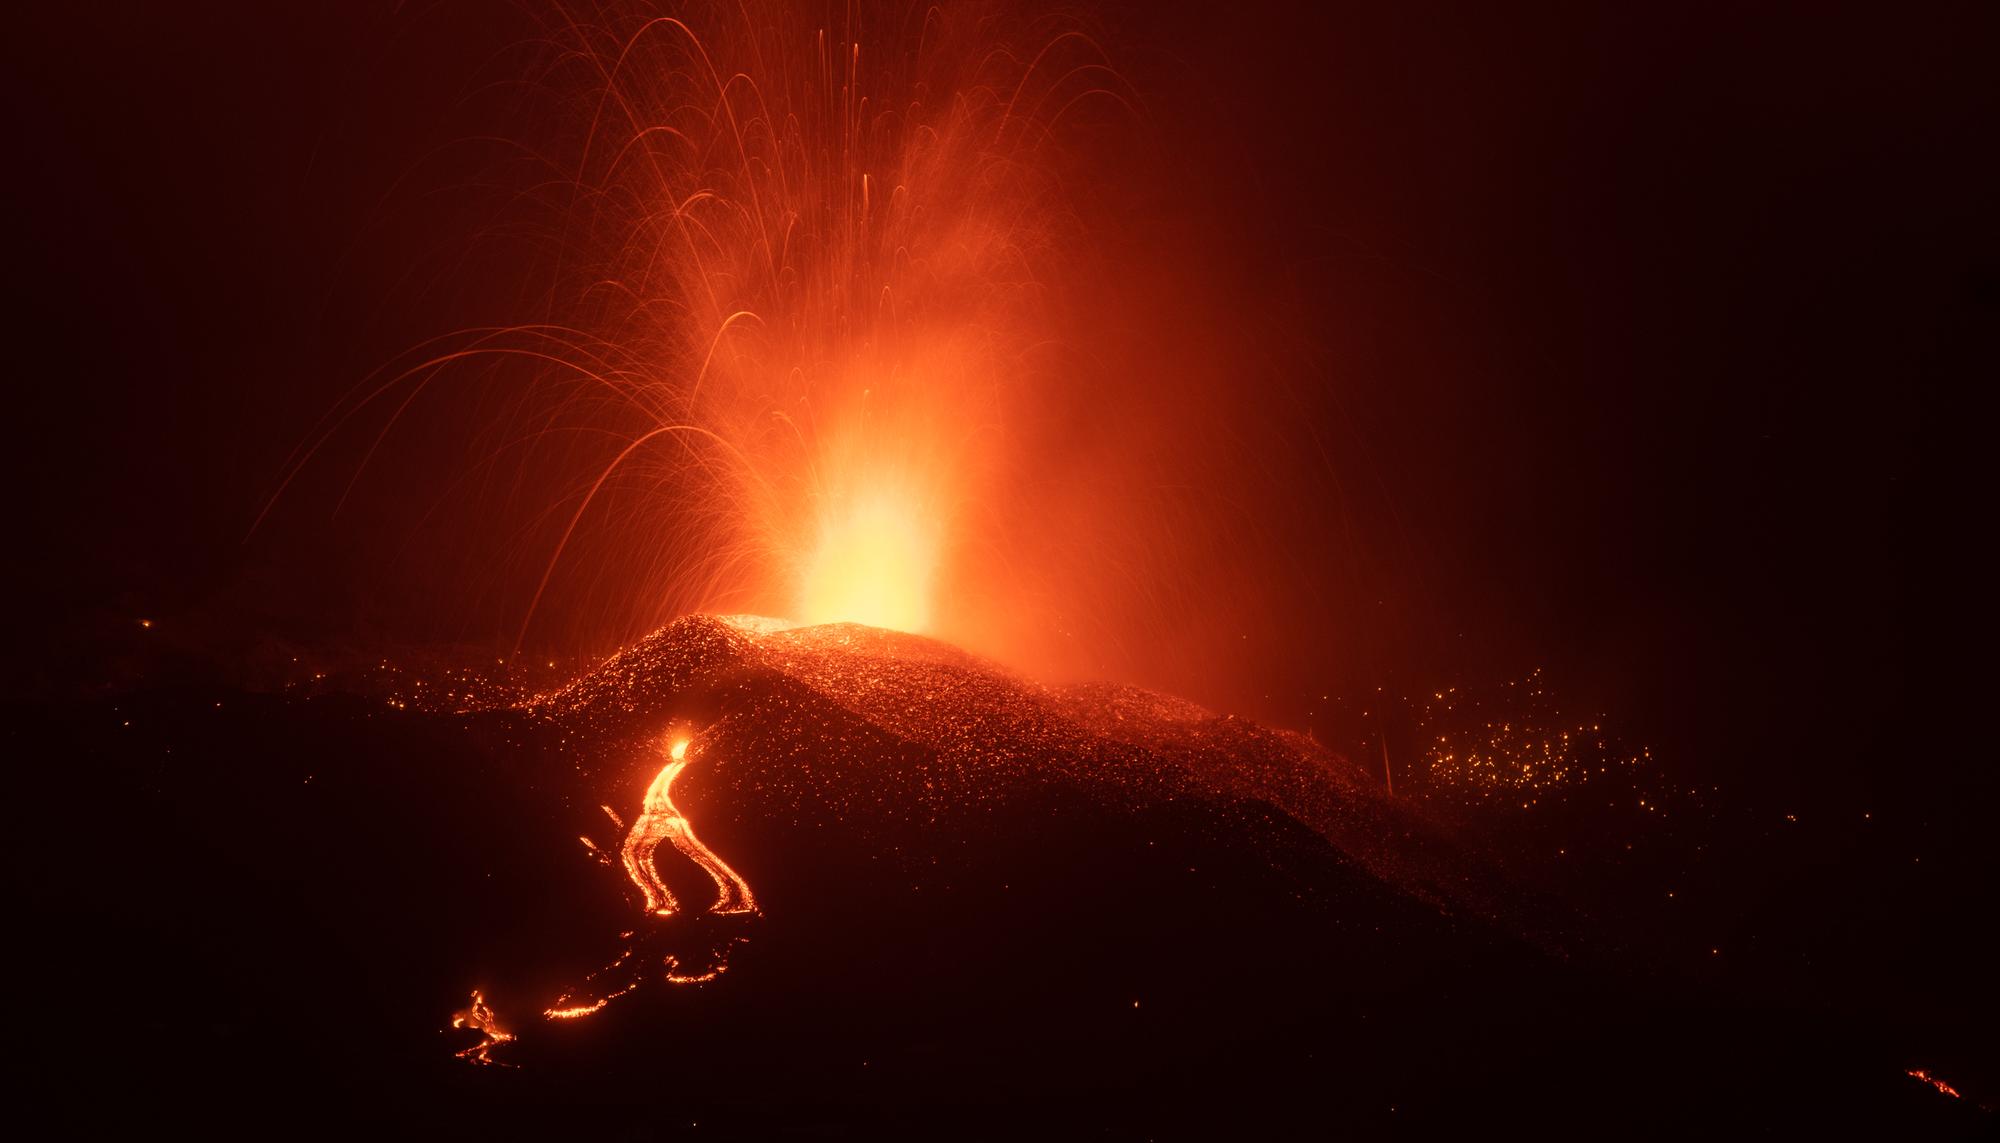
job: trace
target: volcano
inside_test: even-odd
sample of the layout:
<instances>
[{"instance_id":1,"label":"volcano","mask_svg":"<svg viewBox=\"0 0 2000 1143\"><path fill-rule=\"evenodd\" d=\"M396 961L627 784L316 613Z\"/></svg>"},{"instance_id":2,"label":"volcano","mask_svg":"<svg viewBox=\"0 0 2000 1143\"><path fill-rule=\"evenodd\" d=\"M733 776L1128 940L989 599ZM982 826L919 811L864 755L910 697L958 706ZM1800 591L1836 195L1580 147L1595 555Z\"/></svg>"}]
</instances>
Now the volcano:
<instances>
[{"instance_id":1,"label":"volcano","mask_svg":"<svg viewBox=\"0 0 2000 1143\"><path fill-rule=\"evenodd\" d=\"M1496 1113L1580 1124L1699 1122L1750 1094L1782 1107L1780 1076L1820 1085L1854 1066L1832 1048L1704 1001L1594 951L1581 922L1511 884L1423 811L1388 795L1366 770L1309 739L1127 686L1036 684L939 641L875 628L700 616L681 619L562 686L497 703L461 675L439 674L427 704L364 686L234 689L155 662L150 686L57 712L77 765L41 771L40 805L82 807L76 775L115 775L121 797L92 807L83 847L52 827L17 868L68 870L27 895L62 947L37 1006L53 1069L113 1069L132 1104L255 1124L258 1107L312 1105L403 1129L885 1132L1165 1134L1303 1122L1458 1127Z\"/></svg>"}]
</instances>

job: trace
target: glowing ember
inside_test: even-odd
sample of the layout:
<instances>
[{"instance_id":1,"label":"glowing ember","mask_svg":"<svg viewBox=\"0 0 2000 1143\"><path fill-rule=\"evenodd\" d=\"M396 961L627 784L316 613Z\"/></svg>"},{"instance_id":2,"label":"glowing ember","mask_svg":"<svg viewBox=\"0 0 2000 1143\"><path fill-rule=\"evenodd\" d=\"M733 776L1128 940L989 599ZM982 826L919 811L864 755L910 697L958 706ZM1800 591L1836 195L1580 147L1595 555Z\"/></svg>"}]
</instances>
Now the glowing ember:
<instances>
[{"instance_id":1,"label":"glowing ember","mask_svg":"<svg viewBox=\"0 0 2000 1143\"><path fill-rule=\"evenodd\" d=\"M717 978L728 969L725 961L704 972L693 974L680 972L680 963L677 957L669 955L663 958L663 963L666 969L666 979L668 983L679 985L707 983Z\"/></svg>"},{"instance_id":2,"label":"glowing ember","mask_svg":"<svg viewBox=\"0 0 2000 1143\"><path fill-rule=\"evenodd\" d=\"M1945 1081L1934 1076L1924 1069L1910 1069L1905 1073L1909 1076L1929 1085L1940 1093L1953 1098L1962 1098L1961 1093Z\"/></svg>"},{"instance_id":3,"label":"glowing ember","mask_svg":"<svg viewBox=\"0 0 2000 1143\"><path fill-rule=\"evenodd\" d=\"M1387 727L1411 725L1418 734L1424 767L1418 794L1450 803L1514 806L1524 810L1563 803L1586 791L1627 804L1653 817L1667 817L1670 807L1692 808L1703 799L1701 789L1668 786L1650 748L1625 742L1598 717L1564 712L1539 670L1499 686L1449 687L1419 696L1396 696L1378 691L1361 702L1360 718L1377 751L1388 757Z\"/></svg>"},{"instance_id":4,"label":"glowing ember","mask_svg":"<svg viewBox=\"0 0 2000 1143\"><path fill-rule=\"evenodd\" d=\"M458 1057L479 1065L491 1065L502 1062L491 1058L492 1049L517 1038L501 1028L495 1014L479 990L473 990L468 1008L455 1013L452 1020L452 1027L478 1031L482 1037L480 1041L456 1053Z\"/></svg>"}]
</instances>

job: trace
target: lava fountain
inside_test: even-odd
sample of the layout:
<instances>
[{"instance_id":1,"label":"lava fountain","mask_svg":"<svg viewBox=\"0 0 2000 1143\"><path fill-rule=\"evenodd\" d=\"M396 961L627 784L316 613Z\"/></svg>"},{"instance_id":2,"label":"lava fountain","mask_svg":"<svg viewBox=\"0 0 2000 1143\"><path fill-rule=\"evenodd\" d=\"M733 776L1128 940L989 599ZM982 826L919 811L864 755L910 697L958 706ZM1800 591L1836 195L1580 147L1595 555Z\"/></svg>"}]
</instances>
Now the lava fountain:
<instances>
[{"instance_id":1,"label":"lava fountain","mask_svg":"<svg viewBox=\"0 0 2000 1143\"><path fill-rule=\"evenodd\" d=\"M483 486L510 489L479 513L515 524L505 548L519 573L517 642L551 625L582 630L587 612L623 616L607 626L621 643L680 613L745 610L813 623L848 620L920 633L962 634L978 604L1021 580L1008 558L1015 475L1035 465L1018 431L1057 376L1047 346L1060 338L1056 299L1089 249L1064 190L1062 128L1080 117L1128 114L1133 102L1093 41L1074 27L992 4L820 6L783 3L673 7L620 4L551 14L533 88L556 104L552 140L530 142L561 254L545 320L480 328L441 338L351 392L293 460L285 484L364 410L384 416L365 464L429 390L473 383L481 392L467 407L497 408L473 468Z\"/></svg>"},{"instance_id":2,"label":"lava fountain","mask_svg":"<svg viewBox=\"0 0 2000 1143\"><path fill-rule=\"evenodd\" d=\"M556 51L536 78L580 131L542 149L562 252L550 320L485 327L442 338L352 392L295 459L285 483L364 410L389 410L363 465L425 394L474 374L503 394L495 447L475 468L509 468L529 508L510 498L497 515L527 520L513 546L532 570L515 639L605 596L635 599L639 625L699 610L753 610L807 624L851 622L915 633L963 631L970 600L1009 578L999 490L1032 452L1013 432L1053 376L1040 349L1056 338L1055 294L1087 247L1064 196L1059 132L1064 122L1099 105L1129 113L1121 82L1088 35L993 4L855 6L842 13L781 1L767 5L556 9L545 30ZM605 804L622 844L582 843L644 900L619 956L543 1011L553 1021L589 1017L664 968L668 984L704 984L726 968L727 943L693 966L680 934L702 918L758 915L751 885L699 839L671 789L703 751L693 728L677 722L659 737L653 776L630 823ZM715 886L713 901L682 900L663 877L661 863L693 863Z\"/></svg>"},{"instance_id":3,"label":"lava fountain","mask_svg":"<svg viewBox=\"0 0 2000 1143\"><path fill-rule=\"evenodd\" d=\"M1118 293L1077 203L1081 153L1137 114L1137 100L1092 37L1075 24L1002 3L823 5L603 6L552 12L530 88L554 102L552 138L521 145L549 211L555 270L533 322L498 323L439 338L352 391L299 451L279 491L364 412L380 421L362 465L424 407L482 410L481 447L463 482L488 490L470 519L504 521L519 603L516 647L560 624L626 643L670 618L701 612L757 612L811 625L849 622L939 637L1002 656L1108 597L1143 598L1165 615L1161 548L1175 521L1134 509L1095 477L1114 471L1120 489L1193 485L1185 452L1166 470L1076 458L1120 455L1166 387L1159 374L1127 369L1122 389L1091 386L1101 329L1136 325L1149 343L1162 320ZM663 746L629 767L653 775L630 825L607 804L623 844L584 843L637 891L640 918L618 958L543 1012L550 1020L590 1016L664 965L669 984L702 984L724 969L725 945L704 969L657 947L704 917L757 916L751 885L699 839L671 789L704 750L690 729L669 729ZM713 902L681 900L661 873L666 860L693 862L716 887ZM589 612L623 617L591 628Z\"/></svg>"}]
</instances>

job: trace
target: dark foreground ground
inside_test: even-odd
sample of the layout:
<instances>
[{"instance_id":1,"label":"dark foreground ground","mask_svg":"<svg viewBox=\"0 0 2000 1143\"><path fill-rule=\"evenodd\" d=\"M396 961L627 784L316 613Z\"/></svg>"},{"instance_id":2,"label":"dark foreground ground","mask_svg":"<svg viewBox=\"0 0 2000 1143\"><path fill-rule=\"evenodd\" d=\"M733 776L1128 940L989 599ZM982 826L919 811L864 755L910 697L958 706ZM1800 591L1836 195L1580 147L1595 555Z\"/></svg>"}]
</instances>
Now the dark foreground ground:
<instances>
[{"instance_id":1,"label":"dark foreground ground","mask_svg":"<svg viewBox=\"0 0 2000 1143\"><path fill-rule=\"evenodd\" d=\"M1562 1135L1888 1133L1887 1138L1975 1136L1992 1129L1992 1049L1969 1023L1912 1015L1895 1028L1846 1008L1763 996L1754 981L1683 973L1597 940L1581 916L1491 872L1426 815L1379 795L1361 771L1307 741L1133 691L1042 691L932 643L855 628L761 633L702 618L680 622L579 682L525 706L456 700L375 687L244 688L169 657L116 663L119 686L18 706L6 716L17 816L8 886L27 968L15 976L14 1037L42 1115L76 1133L129 1122L276 1134L881 1137L1317 1137L1503 1129ZM629 825L676 725L696 735L674 802L757 893L756 915L644 917L631 881L579 841L618 851L608 805ZM653 968L595 1016L550 1022L539 1012L627 949ZM480 1038L449 1023L476 988L514 1035L483 1068L454 1055ZM1951 1099L1905 1074L1912 1036L1928 1036L1965 1096ZM685 902L705 901L700 871L663 855L660 874ZM658 967L669 954L687 971L727 966L712 982L673 986Z\"/></svg>"}]
</instances>

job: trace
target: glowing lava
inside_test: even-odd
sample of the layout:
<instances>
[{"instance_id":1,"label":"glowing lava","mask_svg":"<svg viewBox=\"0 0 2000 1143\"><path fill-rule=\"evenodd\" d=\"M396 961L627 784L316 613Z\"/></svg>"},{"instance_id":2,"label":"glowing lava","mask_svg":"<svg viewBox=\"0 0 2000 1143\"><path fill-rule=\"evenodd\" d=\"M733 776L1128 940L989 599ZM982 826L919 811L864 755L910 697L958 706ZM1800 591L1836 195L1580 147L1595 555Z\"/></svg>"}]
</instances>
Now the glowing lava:
<instances>
[{"instance_id":1,"label":"glowing lava","mask_svg":"<svg viewBox=\"0 0 2000 1143\"><path fill-rule=\"evenodd\" d=\"M482 1040L456 1053L458 1057L479 1065L491 1065L502 1062L491 1058L492 1049L517 1038L500 1027L497 1017L479 990L473 990L468 1008L453 1014L452 1027L474 1030L482 1034Z\"/></svg>"},{"instance_id":2,"label":"glowing lava","mask_svg":"<svg viewBox=\"0 0 2000 1143\"><path fill-rule=\"evenodd\" d=\"M1932 1087L1941 1094L1954 1098L1962 1098L1961 1094L1947 1082L1934 1076L1924 1069L1908 1069L1905 1074Z\"/></svg>"},{"instance_id":3,"label":"glowing lava","mask_svg":"<svg viewBox=\"0 0 2000 1143\"><path fill-rule=\"evenodd\" d=\"M755 898L746 882L696 837L687 818L672 804L670 786L687 764L688 738L675 736L668 747L669 761L654 779L645 796L642 810L625 839L621 856L628 875L644 895L646 912L656 916L670 916L680 910L679 902L661 880L653 858L660 843L667 842L703 869L717 886L717 898L710 911L719 914L756 913Z\"/></svg>"},{"instance_id":4,"label":"glowing lava","mask_svg":"<svg viewBox=\"0 0 2000 1143\"><path fill-rule=\"evenodd\" d=\"M726 961L700 973L682 973L679 958L669 955L663 958L663 963L666 970L665 978L668 983L679 985L707 983L716 979L728 970Z\"/></svg>"},{"instance_id":5,"label":"glowing lava","mask_svg":"<svg viewBox=\"0 0 2000 1143\"><path fill-rule=\"evenodd\" d=\"M671 800L671 785L689 763L693 736L682 726L676 726L665 738L666 763L649 785L640 812L626 833L620 855L624 871L643 896L645 914L657 919L679 918L684 913L682 904L665 884L654 861L659 848L664 842L700 867L716 885L716 897L706 913L720 915L755 915L759 910L748 883L697 838L690 823ZM663 980L674 985L703 984L714 980L726 970L728 953L742 937L731 937L719 946L709 943L710 967L701 972L682 971L681 952L659 953L657 941L706 940L699 929L690 930L677 924L621 933L626 945L615 960L589 975L584 989L566 991L541 1012L546 1019L567 1021L585 1018L604 1010L612 1001L639 988L649 963L664 968ZM608 865L609 861L587 837L583 844ZM604 811L614 824L623 828L617 813L605 805ZM641 954L647 944L654 944L654 953Z\"/></svg>"},{"instance_id":6,"label":"glowing lava","mask_svg":"<svg viewBox=\"0 0 2000 1143\"><path fill-rule=\"evenodd\" d=\"M939 560L940 538L913 497L880 492L854 498L822 515L818 545L806 571L798 616L807 625L844 621L916 633L929 628L931 586Z\"/></svg>"},{"instance_id":7,"label":"glowing lava","mask_svg":"<svg viewBox=\"0 0 2000 1143\"><path fill-rule=\"evenodd\" d=\"M634 982L613 992L586 1003L567 1003L567 996L555 1006L545 1009L543 1014L547 1019L565 1020L578 1019L592 1015L604 1009L612 1000L633 990L638 985Z\"/></svg>"}]
</instances>

